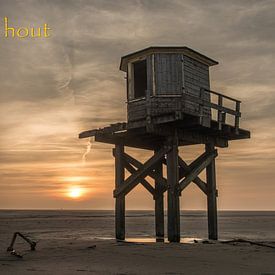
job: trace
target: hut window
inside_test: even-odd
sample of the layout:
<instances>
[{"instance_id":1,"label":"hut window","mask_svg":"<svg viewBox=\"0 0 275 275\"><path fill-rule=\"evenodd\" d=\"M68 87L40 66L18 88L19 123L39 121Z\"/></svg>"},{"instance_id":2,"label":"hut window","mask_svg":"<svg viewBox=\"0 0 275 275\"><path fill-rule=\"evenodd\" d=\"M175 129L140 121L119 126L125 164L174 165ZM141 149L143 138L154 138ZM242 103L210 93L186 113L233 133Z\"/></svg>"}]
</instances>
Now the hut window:
<instances>
[{"instance_id":1,"label":"hut window","mask_svg":"<svg viewBox=\"0 0 275 275\"><path fill-rule=\"evenodd\" d=\"M146 97L145 96L145 92L147 89L147 67L146 60L141 60L143 61L138 61L133 63L133 67L134 85L134 98Z\"/></svg>"}]
</instances>

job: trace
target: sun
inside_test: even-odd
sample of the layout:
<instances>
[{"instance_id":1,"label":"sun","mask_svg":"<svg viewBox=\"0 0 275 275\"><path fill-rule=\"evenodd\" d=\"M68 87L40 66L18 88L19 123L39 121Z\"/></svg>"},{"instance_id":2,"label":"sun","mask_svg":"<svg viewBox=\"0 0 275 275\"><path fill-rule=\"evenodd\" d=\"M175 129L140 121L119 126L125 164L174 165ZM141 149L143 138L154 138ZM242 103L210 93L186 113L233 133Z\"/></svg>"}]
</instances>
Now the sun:
<instances>
[{"instance_id":1,"label":"sun","mask_svg":"<svg viewBox=\"0 0 275 275\"><path fill-rule=\"evenodd\" d=\"M81 188L77 186L72 186L74 187L70 187L68 192L68 196L71 198L75 199L79 198L83 195L83 191L82 188Z\"/></svg>"}]
</instances>

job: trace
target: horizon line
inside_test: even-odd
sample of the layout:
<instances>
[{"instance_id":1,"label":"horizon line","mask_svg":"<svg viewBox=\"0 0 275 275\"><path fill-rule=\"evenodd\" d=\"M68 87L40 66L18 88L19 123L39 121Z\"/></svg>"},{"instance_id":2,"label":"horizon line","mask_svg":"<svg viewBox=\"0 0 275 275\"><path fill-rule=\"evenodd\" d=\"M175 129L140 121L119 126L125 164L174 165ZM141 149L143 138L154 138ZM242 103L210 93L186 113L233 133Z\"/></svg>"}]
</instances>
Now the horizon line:
<instances>
[{"instance_id":1,"label":"horizon line","mask_svg":"<svg viewBox=\"0 0 275 275\"><path fill-rule=\"evenodd\" d=\"M95 209L83 208L79 209L63 208L0 208L0 211L115 211L115 209ZM275 212L275 209L219 209L218 212L221 211L239 211L239 212L243 211L250 212L248 211L254 212L252 211L271 212ZM207 209L180 209L180 211L198 211L207 212ZM153 209L127 209L124 211L156 211ZM168 209L163 210L166 212L167 210Z\"/></svg>"}]
</instances>

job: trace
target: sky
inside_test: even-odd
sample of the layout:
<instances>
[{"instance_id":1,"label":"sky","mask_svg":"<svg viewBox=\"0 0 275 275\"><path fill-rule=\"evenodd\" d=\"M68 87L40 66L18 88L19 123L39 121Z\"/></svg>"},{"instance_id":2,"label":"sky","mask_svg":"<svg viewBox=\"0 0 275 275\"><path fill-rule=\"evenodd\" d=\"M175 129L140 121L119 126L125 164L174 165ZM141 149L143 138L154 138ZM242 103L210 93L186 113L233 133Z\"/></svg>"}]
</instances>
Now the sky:
<instances>
[{"instance_id":1,"label":"sky","mask_svg":"<svg viewBox=\"0 0 275 275\"><path fill-rule=\"evenodd\" d=\"M124 0L112 1L100 0L80 1L62 0L11 1L0 0L0 209L114 209L114 200L112 194L114 186L114 161L112 155L112 146L91 141L91 151L82 159L90 140L78 140L78 134L83 131L126 120L126 91L124 73L119 70L120 57L148 46L188 46L218 61L219 65L210 69L211 89L242 100L242 110L241 127L251 131L251 139L230 142L229 148L220 149L217 161L218 208L222 210L275 210L275 69L275 1L244 0L240 1L166 0ZM10 25L15 27L32 26L37 28L47 23L51 29L49 38L5 38L3 34L4 17L8 17ZM181 209L206 209L206 198L195 185L191 184L181 195ZM139 186L126 199L127 209L153 209L154 201L145 189ZM180 148L181 156L189 162L204 151L202 145ZM150 156L150 152L128 149L129 153L143 161ZM80 198L76 192L81 192Z\"/></svg>"}]
</instances>

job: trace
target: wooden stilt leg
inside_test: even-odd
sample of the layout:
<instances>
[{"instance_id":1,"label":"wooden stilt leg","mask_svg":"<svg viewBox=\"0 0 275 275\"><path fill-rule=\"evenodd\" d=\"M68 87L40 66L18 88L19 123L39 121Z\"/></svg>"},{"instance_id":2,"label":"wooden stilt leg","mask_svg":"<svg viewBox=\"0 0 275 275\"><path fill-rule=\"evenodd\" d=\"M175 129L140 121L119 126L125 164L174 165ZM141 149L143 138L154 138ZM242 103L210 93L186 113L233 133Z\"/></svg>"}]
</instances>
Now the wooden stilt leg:
<instances>
[{"instance_id":1,"label":"wooden stilt leg","mask_svg":"<svg viewBox=\"0 0 275 275\"><path fill-rule=\"evenodd\" d=\"M216 178L215 163L215 159L213 159L211 163L206 167L207 190L207 196L208 216L208 235L209 239L216 240L218 239L217 217L217 212L216 191ZM213 144L206 144L206 152L210 152L214 150L215 149Z\"/></svg>"},{"instance_id":2,"label":"wooden stilt leg","mask_svg":"<svg viewBox=\"0 0 275 275\"><path fill-rule=\"evenodd\" d=\"M164 239L164 208L163 193L162 186L156 179L155 182L155 225L156 239L158 240ZM156 174L160 177L164 176L163 175L162 163L158 164L155 169Z\"/></svg>"},{"instance_id":3,"label":"wooden stilt leg","mask_svg":"<svg viewBox=\"0 0 275 275\"><path fill-rule=\"evenodd\" d=\"M180 216L179 197L179 193L177 189L179 184L179 177L178 154L178 139L176 134L170 145L172 146L172 150L167 153L167 173L168 195L168 203L167 207L168 207L167 211L168 217L168 241L173 242L180 242Z\"/></svg>"},{"instance_id":4,"label":"wooden stilt leg","mask_svg":"<svg viewBox=\"0 0 275 275\"><path fill-rule=\"evenodd\" d=\"M125 238L125 197L126 196L122 195L115 199L115 221L116 239L120 240L124 240ZM124 145L117 145L116 143L114 151L115 163L115 187L117 188L121 186L124 182L125 173L124 169L123 160Z\"/></svg>"}]
</instances>

